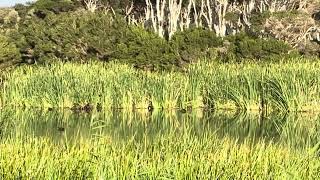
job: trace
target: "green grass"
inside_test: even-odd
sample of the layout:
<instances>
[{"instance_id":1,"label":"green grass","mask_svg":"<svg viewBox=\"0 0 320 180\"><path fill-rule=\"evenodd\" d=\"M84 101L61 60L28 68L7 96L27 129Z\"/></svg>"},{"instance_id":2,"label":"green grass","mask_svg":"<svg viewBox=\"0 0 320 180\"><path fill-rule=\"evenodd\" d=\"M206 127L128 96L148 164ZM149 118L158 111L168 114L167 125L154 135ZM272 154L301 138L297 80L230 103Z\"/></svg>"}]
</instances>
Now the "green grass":
<instances>
[{"instance_id":1,"label":"green grass","mask_svg":"<svg viewBox=\"0 0 320 180\"><path fill-rule=\"evenodd\" d=\"M320 141L320 118L319 114L302 113L296 114L271 114L264 117L260 114L256 113L251 113L222 111L208 112L200 110L183 114L178 111L162 111L151 113L119 111L110 111L86 113L74 113L68 110L58 111L50 111L46 112L42 110L32 109L22 110L9 108L0 111L0 126L1 132L0 137L3 139L18 139L33 135L37 137L48 136L53 135L53 142L59 142L62 134L58 132L57 127L65 127L68 138L71 141L76 138L78 133L81 133L81 138L89 139L104 136L111 136L116 141L129 141L131 137L135 137L135 139L141 141L146 134L151 139L155 138L159 133L165 136L173 132L178 134L182 132L186 132L195 137L201 138L207 134L214 134L220 138L228 137L234 139L239 143L250 140L253 143L261 141L270 142L294 149L303 149L313 147Z\"/></svg>"},{"instance_id":2,"label":"green grass","mask_svg":"<svg viewBox=\"0 0 320 180\"><path fill-rule=\"evenodd\" d=\"M126 65L93 62L88 64L59 63L49 66L22 66L7 72L2 72L0 84L0 105L7 108L0 110L0 179L77 179L81 178L92 179L317 179L320 175L319 115L310 118L310 111L320 111L320 63L303 59L278 63L260 63L222 64L205 62L191 65L185 72L168 72L154 73L136 70ZM48 108L69 108L88 105L96 107L102 105L103 111L99 113L94 110L90 113L74 113L70 110L58 112L51 109L47 112L40 110ZM222 109L247 110L247 111L234 111L234 114L214 113L210 111L205 113L198 109L203 107ZM188 114L172 113L174 108L187 108ZM153 113L145 111L151 102L156 109ZM15 107L23 106L32 108L25 111L18 111ZM255 114L248 111L255 111L263 107L266 112ZM308 111L308 113L295 113L287 114L287 111ZM65 132L58 132L58 126L66 127ZM276 111L281 111L280 115L270 116ZM120 113L116 108L123 108L125 113ZM201 113L189 113L189 108Z\"/></svg>"},{"instance_id":3,"label":"green grass","mask_svg":"<svg viewBox=\"0 0 320 180\"><path fill-rule=\"evenodd\" d=\"M70 111L51 111L47 112L36 109L28 109L24 111L9 108L0 111L0 127L1 131L0 150L0 179L143 179L285 179L316 179L320 176L319 115L300 114L278 115L260 119L258 114L210 112L183 114L170 111L165 113L142 114L138 112L107 111L98 113L83 113L77 114ZM65 132L60 132L56 129L61 126L65 128Z\"/></svg>"},{"instance_id":4,"label":"green grass","mask_svg":"<svg viewBox=\"0 0 320 180\"><path fill-rule=\"evenodd\" d=\"M104 109L121 108L130 110L135 109L146 109L151 102L156 109L191 108L212 107L220 109L258 110L262 108L284 111L320 111L320 62L303 59L293 59L280 63L256 63L224 64L204 62L192 65L186 69L186 72L166 72L154 73L136 70L128 65L121 65L113 63L100 63L94 62L87 64L60 63L49 66L26 66L20 67L4 75L5 80L0 88L1 106L49 107L68 108L90 104L95 107L101 105Z\"/></svg>"},{"instance_id":5,"label":"green grass","mask_svg":"<svg viewBox=\"0 0 320 180\"><path fill-rule=\"evenodd\" d=\"M309 153L301 152L275 145L268 144L261 142L253 146L249 143L238 144L234 141L227 138L219 139L214 135L209 135L199 138L183 134L179 135L173 134L164 136L160 134L156 138L150 139L146 137L140 142L135 142L133 137L132 141L122 142L116 142L109 138L105 137L95 141L91 141L80 139L77 145L68 146L61 144L54 144L47 138L28 139L23 141L11 140L3 141L0 145L0 176L4 179L55 179L59 178L68 179L80 178L103 179L124 179L126 178L133 179L216 179L317 179L320 175L320 158L311 152Z\"/></svg>"}]
</instances>

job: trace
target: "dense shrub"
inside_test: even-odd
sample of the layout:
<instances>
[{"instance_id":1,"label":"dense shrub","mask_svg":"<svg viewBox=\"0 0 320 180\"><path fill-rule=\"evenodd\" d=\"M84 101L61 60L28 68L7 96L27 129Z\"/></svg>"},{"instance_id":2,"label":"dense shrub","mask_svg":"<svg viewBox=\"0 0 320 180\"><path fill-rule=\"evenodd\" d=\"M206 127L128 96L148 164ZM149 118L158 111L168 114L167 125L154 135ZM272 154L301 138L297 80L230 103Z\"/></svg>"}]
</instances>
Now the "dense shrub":
<instances>
[{"instance_id":1,"label":"dense shrub","mask_svg":"<svg viewBox=\"0 0 320 180\"><path fill-rule=\"evenodd\" d=\"M226 38L230 43L228 44L230 44L228 48L228 56L223 59L229 61L235 58L238 60L246 59L263 60L274 58L284 57L287 56L290 51L292 51L292 48L287 44L285 42L270 38L266 39L251 37L243 33L234 36L230 36Z\"/></svg>"},{"instance_id":2,"label":"dense shrub","mask_svg":"<svg viewBox=\"0 0 320 180\"><path fill-rule=\"evenodd\" d=\"M126 61L136 65L137 67L142 66L151 69L155 68L160 69L164 69L163 68L167 69L179 65L178 57L174 53L171 49L169 43L165 40L157 36L156 34L146 31L140 27L130 27L127 31L122 38L120 38L118 43L116 47L115 57L122 60L126 60Z\"/></svg>"},{"instance_id":3,"label":"dense shrub","mask_svg":"<svg viewBox=\"0 0 320 180\"><path fill-rule=\"evenodd\" d=\"M0 32L5 32L12 29L16 29L18 22L19 24L20 18L18 12L13 9L7 8L9 9L1 9L0 7Z\"/></svg>"},{"instance_id":4,"label":"dense shrub","mask_svg":"<svg viewBox=\"0 0 320 180\"><path fill-rule=\"evenodd\" d=\"M180 32L175 33L171 40L167 41L148 31L139 26L130 26L119 13L113 14L105 14L103 10L92 13L78 7L84 7L83 1L71 0L40 0L30 6L18 5L15 8L16 12L13 17L17 17L19 25L12 28L2 46L11 46L13 53L7 53L6 49L1 55L2 59L8 60L20 58L20 51L22 62L32 63L35 62L42 63L46 63L57 60L68 61L76 61L85 62L91 59L96 59L102 61L116 61L122 63L128 63L140 68L147 69L166 69L174 67L179 67L185 64L191 63L205 57L209 59L220 59L225 62L238 61L245 59L258 60L262 60L286 56L292 49L287 43L273 39L268 39L256 38L261 35L252 33L248 34L240 34L223 38L218 37L211 31L199 28L193 28ZM252 16L254 31L259 31L259 25L266 20L269 14L264 14L260 16ZM114 1L114 5L122 7L125 4L130 4L129 1L124 2ZM228 14L228 19L239 19L237 14ZM19 21L17 14L25 16ZM11 18L5 22L12 22L15 18ZM107 0L103 2L112 4L112 1ZM135 1L136 4L141 1Z\"/></svg>"},{"instance_id":5,"label":"dense shrub","mask_svg":"<svg viewBox=\"0 0 320 180\"><path fill-rule=\"evenodd\" d=\"M302 42L298 45L297 50L302 54L305 56L320 57L320 43L315 41L311 41L309 42Z\"/></svg>"},{"instance_id":6,"label":"dense shrub","mask_svg":"<svg viewBox=\"0 0 320 180\"><path fill-rule=\"evenodd\" d=\"M25 21L23 25L20 25L19 33L12 36L20 50L24 61L35 60L39 62L49 62L56 59L60 59L64 61L86 61L90 59L97 59L103 61L111 61L115 60L119 62L132 64L137 67L151 69L164 69L180 66L185 63L191 63L203 57L214 59L218 56L225 61L247 59L267 59L271 57L286 55L291 48L283 42L272 39L262 39L256 38L243 34L228 37L225 39L218 37L211 31L203 29L190 29L183 32L176 33L169 42L157 36L156 34L149 32L138 26L131 26L126 23L123 17L118 15L117 17L99 12L95 13L91 13L84 11L70 12L57 14L49 14L45 19L40 19L35 17Z\"/></svg>"},{"instance_id":7,"label":"dense shrub","mask_svg":"<svg viewBox=\"0 0 320 180\"><path fill-rule=\"evenodd\" d=\"M2 63L7 63L11 61L18 60L20 59L20 55L19 51L16 47L14 43L10 42L8 38L5 36L0 34L0 68Z\"/></svg>"},{"instance_id":8,"label":"dense shrub","mask_svg":"<svg viewBox=\"0 0 320 180\"><path fill-rule=\"evenodd\" d=\"M16 12L18 12L18 14L20 17L21 18L25 18L28 14L28 10L29 10L28 6L27 6L23 4L17 4L13 7Z\"/></svg>"},{"instance_id":9,"label":"dense shrub","mask_svg":"<svg viewBox=\"0 0 320 180\"><path fill-rule=\"evenodd\" d=\"M104 61L116 60L126 63L130 63L139 66L153 66L150 68L163 68L166 66L177 64L177 59L171 50L169 44L164 40L152 33L144 30L138 27L132 27L127 24L122 17L114 18L113 16L100 13L91 13L80 11L72 13L64 13L57 15L50 15L42 20L35 18L27 21L20 28L21 39L17 40L19 47L24 54L24 57L29 57L35 59L39 62L46 62L53 59L61 59L67 61L86 61L89 59L98 59Z\"/></svg>"},{"instance_id":10,"label":"dense shrub","mask_svg":"<svg viewBox=\"0 0 320 180\"><path fill-rule=\"evenodd\" d=\"M256 12L251 15L250 19L251 25L250 29L247 29L246 32L251 35L256 36L262 35L265 27L264 26L266 22L267 19L271 16L270 12L266 11L266 12L261 13Z\"/></svg>"},{"instance_id":11,"label":"dense shrub","mask_svg":"<svg viewBox=\"0 0 320 180\"><path fill-rule=\"evenodd\" d=\"M24 40L19 43L19 46L24 53L29 53L27 55L41 62L48 59L59 58L66 60L81 60L82 58L86 58L88 54L91 55L89 50L90 46L86 41L87 34L85 33L90 33L90 29L85 27L90 27L90 19L92 19L91 14L84 15L80 13L78 14L72 14L50 15L46 18L44 20L40 20L36 18L26 21L23 26L20 27L20 33ZM95 38L92 31L92 38ZM97 41L98 44L101 41ZM98 33L99 29L96 30Z\"/></svg>"},{"instance_id":12,"label":"dense shrub","mask_svg":"<svg viewBox=\"0 0 320 180\"><path fill-rule=\"evenodd\" d=\"M189 63L201 57L205 57L214 58L215 53L215 49L221 46L223 42L222 38L218 37L211 31L203 29L197 28L195 29L190 29L183 32L179 32L174 35L170 43L173 49L175 49L181 59L182 60L188 63Z\"/></svg>"},{"instance_id":13,"label":"dense shrub","mask_svg":"<svg viewBox=\"0 0 320 180\"><path fill-rule=\"evenodd\" d=\"M77 7L75 2L64 0L39 0L32 4L31 8L33 8L37 11L50 11L55 13L56 14L63 12L66 12L75 10Z\"/></svg>"}]
</instances>

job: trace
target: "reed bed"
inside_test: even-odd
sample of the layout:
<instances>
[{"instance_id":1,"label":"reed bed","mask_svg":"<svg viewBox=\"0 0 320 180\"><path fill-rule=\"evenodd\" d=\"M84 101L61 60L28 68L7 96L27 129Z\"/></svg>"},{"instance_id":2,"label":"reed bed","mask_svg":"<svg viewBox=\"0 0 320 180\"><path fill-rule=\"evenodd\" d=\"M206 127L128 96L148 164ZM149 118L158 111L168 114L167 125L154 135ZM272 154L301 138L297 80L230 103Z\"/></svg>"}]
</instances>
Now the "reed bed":
<instances>
[{"instance_id":1,"label":"reed bed","mask_svg":"<svg viewBox=\"0 0 320 180\"><path fill-rule=\"evenodd\" d=\"M176 137L172 135L164 137L160 135L154 140L147 139L140 143L134 143L130 141L124 144L115 142L107 138L101 138L97 141L93 142L88 142L85 140L79 140L79 145L71 146L58 146L51 143L47 138L34 139L30 139L23 142L9 140L1 143L0 162L0 176L4 179L55 179L59 178L68 179L108 179L112 178L117 179L163 179L317 179L320 175L320 158L314 155L298 152L273 145L266 144L262 142L253 147L246 143L239 145L235 142L229 139L221 140L209 135L206 139L199 139L184 135Z\"/></svg>"},{"instance_id":2,"label":"reed bed","mask_svg":"<svg viewBox=\"0 0 320 180\"><path fill-rule=\"evenodd\" d=\"M213 133L220 138L228 137L240 143L250 140L253 144L260 141L276 143L286 147L297 149L303 149L313 147L320 141L320 114L314 114L305 113L295 114L271 114L265 117L258 113L230 112L221 111L213 112L200 111L184 114L178 111L169 111L147 114L138 112L116 111L112 111L85 113L74 113L71 111L47 111L31 109L22 111L17 109L8 109L0 111L0 126L2 139L14 139L25 138L29 136L36 137L50 136L52 141L57 142L61 140L62 135L67 135L70 141L77 137L77 133L81 133L81 138L89 139L102 136L112 137L116 141L128 141L133 137L141 142L146 134L150 139L154 139L159 133L165 135L173 132L177 133L186 131L194 136L201 138L204 133ZM66 134L59 132L58 127L63 127Z\"/></svg>"},{"instance_id":3,"label":"reed bed","mask_svg":"<svg viewBox=\"0 0 320 180\"><path fill-rule=\"evenodd\" d=\"M1 131L0 140L0 179L317 179L320 175L319 115L311 116L304 114L283 115L267 117L261 122L258 114L211 112L180 114L180 112L170 112L149 113L110 111L74 114L70 111L51 111L47 112L35 109L28 109L24 111L13 109L3 109L0 113L0 127ZM56 127L64 127L65 131L59 131Z\"/></svg>"},{"instance_id":4,"label":"reed bed","mask_svg":"<svg viewBox=\"0 0 320 180\"><path fill-rule=\"evenodd\" d=\"M264 117L258 113L253 113L222 111L209 112L203 111L191 112L184 114L178 111L162 111L150 114L150 113L118 111L111 111L84 113L74 113L70 110L52 111L47 112L39 109L31 109L23 110L11 109L4 109L0 111L0 139L17 139L29 137L50 137L52 141L58 143L67 135L69 143L78 138L91 139L104 136L111 137L114 141L121 142L129 142L133 136L136 141L142 142L146 135L149 139L155 139L159 134L166 136L175 133L179 136L179 133L187 132L190 136L196 137L200 139L208 134L215 134L216 137L222 139L227 137L241 143L245 142L254 144L261 141L267 143L278 144L284 147L299 150L303 150L315 147L320 140L320 114L301 113L297 114L271 114ZM62 131L58 130L61 126L64 130Z\"/></svg>"},{"instance_id":5,"label":"reed bed","mask_svg":"<svg viewBox=\"0 0 320 180\"><path fill-rule=\"evenodd\" d=\"M119 108L128 110L153 108L154 109L183 109L208 108L223 109L260 110L300 111L320 111L320 62L304 59L293 59L278 63L252 63L224 64L204 61L190 66L183 72L148 72L135 69L127 65L122 65L114 63L103 63L93 62L86 64L60 63L48 66L23 66L3 75L3 81L0 87L0 106L17 106L50 108L95 107L106 109L115 109Z\"/></svg>"}]
</instances>

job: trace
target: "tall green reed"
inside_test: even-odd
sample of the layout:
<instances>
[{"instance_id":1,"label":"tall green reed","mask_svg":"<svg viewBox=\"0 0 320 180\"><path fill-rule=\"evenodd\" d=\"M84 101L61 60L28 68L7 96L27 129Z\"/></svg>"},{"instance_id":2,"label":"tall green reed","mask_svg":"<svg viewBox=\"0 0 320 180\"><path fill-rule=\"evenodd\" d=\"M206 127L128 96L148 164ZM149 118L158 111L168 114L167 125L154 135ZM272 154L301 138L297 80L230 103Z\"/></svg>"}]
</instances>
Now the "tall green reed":
<instances>
[{"instance_id":1,"label":"tall green reed","mask_svg":"<svg viewBox=\"0 0 320 180\"><path fill-rule=\"evenodd\" d=\"M1 110L0 118L8 128L0 142L0 177L4 179L44 179L59 178L72 179L76 178L107 179L113 178L120 179L143 179L147 178L154 179L168 178L173 179L218 179L240 179L244 178L261 179L271 178L278 179L288 178L299 179L314 179L319 177L320 160L314 147L320 136L318 132L319 124L318 116L297 115L293 114L260 118L258 114L253 114L242 112L231 114L223 112L196 114L182 114L178 112L165 112L141 114L137 112L125 112L114 111L95 113L84 113L76 114L69 111L58 112L54 111L45 112L38 110L17 111L17 109ZM65 126L65 132L59 132L56 128L60 126Z\"/></svg>"},{"instance_id":2,"label":"tall green reed","mask_svg":"<svg viewBox=\"0 0 320 180\"><path fill-rule=\"evenodd\" d=\"M318 76L320 63L301 59L293 62L271 63L252 63L224 64L212 62L201 62L197 64L190 65L185 72L148 72L137 70L127 65L122 65L114 63L100 63L94 62L86 64L59 63L48 66L28 66L20 67L9 73L5 73L5 80L0 90L1 106L13 106L42 107L46 108L55 107L61 108L82 107L88 104L94 107L100 106L105 109L120 108L129 110L136 109L146 109L151 105L156 109L173 109L178 108L182 109L199 108L236 109L257 111L263 109L283 111L319 111L320 98L320 80Z\"/></svg>"}]
</instances>

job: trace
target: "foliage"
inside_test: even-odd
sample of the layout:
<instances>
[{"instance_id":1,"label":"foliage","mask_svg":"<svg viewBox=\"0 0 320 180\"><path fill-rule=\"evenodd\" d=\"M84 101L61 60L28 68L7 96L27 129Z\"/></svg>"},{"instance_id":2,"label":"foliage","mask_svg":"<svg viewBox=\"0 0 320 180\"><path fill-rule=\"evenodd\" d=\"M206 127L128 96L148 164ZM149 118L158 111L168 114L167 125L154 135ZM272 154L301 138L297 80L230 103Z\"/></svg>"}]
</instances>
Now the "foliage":
<instances>
[{"instance_id":1,"label":"foliage","mask_svg":"<svg viewBox=\"0 0 320 180\"><path fill-rule=\"evenodd\" d=\"M320 44L319 42L311 41L310 42L302 43L300 44L303 44L297 47L297 48L301 54L303 54L305 56L309 56L320 57Z\"/></svg>"},{"instance_id":2,"label":"foliage","mask_svg":"<svg viewBox=\"0 0 320 180\"><path fill-rule=\"evenodd\" d=\"M183 67L187 64L197 61L201 58L214 59L221 58L224 62L239 61L246 59L259 60L270 59L274 56L286 56L292 49L285 43L271 39L261 39L259 35L254 33L246 34L240 34L222 39L209 30L197 28L191 28L181 32L177 32L169 42L161 38L138 25L128 25L123 16L119 14L108 14L104 11L98 11L95 13L90 13L78 7L85 5L78 1L69 1L59 0L59 2L51 0L41 0L28 6L18 5L15 8L19 15L24 15L17 29L8 33L11 41L15 43L22 55L23 62L34 62L43 63L55 61L55 60L84 62L92 59L96 59L102 61L114 61L132 64L133 66L149 70L169 69ZM260 16L251 16L255 20L252 26L257 26L264 23L269 14L267 13ZM239 19L238 14L228 14L227 18L234 19ZM104 1L103 3L112 3Z\"/></svg>"},{"instance_id":3,"label":"foliage","mask_svg":"<svg viewBox=\"0 0 320 180\"><path fill-rule=\"evenodd\" d=\"M131 26L127 31L119 40L116 47L115 57L120 60L125 60L138 66L143 66L148 69L155 69L153 68L159 69L168 68L179 65L177 57L171 49L167 41L150 32L146 31L140 27L135 27Z\"/></svg>"},{"instance_id":4,"label":"foliage","mask_svg":"<svg viewBox=\"0 0 320 180\"><path fill-rule=\"evenodd\" d=\"M172 47L177 53L181 59L182 60L188 63L193 62L198 59L202 57L207 57L213 59L215 55L213 52L214 52L215 48L222 46L222 42L223 42L221 38L216 36L213 32L208 30L197 28L193 29L189 29L185 31L176 33L172 38L171 42L170 42Z\"/></svg>"},{"instance_id":5,"label":"foliage","mask_svg":"<svg viewBox=\"0 0 320 180\"><path fill-rule=\"evenodd\" d=\"M98 113L72 113L68 111L54 111L47 112L37 109L2 109L0 116L1 136L0 147L0 173L0 179L144 179L271 179L295 178L300 179L318 179L320 172L319 146L313 146L319 142L320 134L318 130L320 125L318 114L292 114L288 117L278 116L259 117L258 112L247 115L227 112L198 112L183 114L174 111L162 112L152 114L137 112L110 111Z\"/></svg>"},{"instance_id":6,"label":"foliage","mask_svg":"<svg viewBox=\"0 0 320 180\"><path fill-rule=\"evenodd\" d=\"M19 51L15 45L14 43L10 42L8 38L5 36L0 34L0 64L3 63L10 62L8 61L16 60L20 59L20 55Z\"/></svg>"},{"instance_id":7,"label":"foliage","mask_svg":"<svg viewBox=\"0 0 320 180\"><path fill-rule=\"evenodd\" d=\"M16 10L21 18L25 18L28 14L29 9L28 6L21 4L17 4L13 7L15 10L15 12Z\"/></svg>"},{"instance_id":8,"label":"foliage","mask_svg":"<svg viewBox=\"0 0 320 180\"><path fill-rule=\"evenodd\" d=\"M269 38L266 39L258 38L251 37L243 33L241 33L236 35L227 37L226 39L230 42L231 45L229 47L228 53L232 53L238 60L245 59L252 59L259 60L277 58L284 57L288 55L288 54L292 49L289 45L284 42L275 39Z\"/></svg>"},{"instance_id":9,"label":"foliage","mask_svg":"<svg viewBox=\"0 0 320 180\"><path fill-rule=\"evenodd\" d=\"M287 59L286 62L276 63L264 62L256 63L222 64L215 62L201 62L191 65L184 73L178 72L162 72L152 73L138 70L127 65L120 65L116 63L88 63L84 64L66 63L55 63L45 67L29 66L21 67L5 75L5 86L0 91L0 97L3 106L12 106L72 108L74 105L84 107L88 104L92 107L98 107L98 105L107 110L115 108L122 108L130 110L137 109L147 109L151 102L154 109L197 108L205 107L206 108L246 110L258 110L263 107L268 108L268 112L274 111L315 111L320 109L320 80L317 76L320 72L320 63L309 59Z\"/></svg>"},{"instance_id":10,"label":"foliage","mask_svg":"<svg viewBox=\"0 0 320 180\"><path fill-rule=\"evenodd\" d=\"M0 9L0 32L6 32L17 28L17 24L19 23L20 19L18 12L13 9L7 8L9 9Z\"/></svg>"},{"instance_id":11,"label":"foliage","mask_svg":"<svg viewBox=\"0 0 320 180\"><path fill-rule=\"evenodd\" d=\"M74 11L77 7L74 2L66 0L39 0L37 1L31 5L31 8L34 8L36 12L36 13L41 11L41 12L45 13L49 11L54 13L57 14L63 12L65 12Z\"/></svg>"},{"instance_id":12,"label":"foliage","mask_svg":"<svg viewBox=\"0 0 320 180\"><path fill-rule=\"evenodd\" d=\"M270 12L266 12L268 11L261 13L257 13L257 12L252 14L250 18L251 26L251 27L248 31L249 34L258 34L258 35L262 34L264 27L265 24L267 19L271 16Z\"/></svg>"},{"instance_id":13,"label":"foliage","mask_svg":"<svg viewBox=\"0 0 320 180\"><path fill-rule=\"evenodd\" d=\"M154 34L146 31L139 27L132 27L126 24L123 18L117 17L102 13L95 14L82 11L78 11L73 13L64 13L57 15L51 15L40 21L35 18L25 22L20 28L19 32L22 36L23 41L19 42L19 47L30 56L40 62L44 62L58 58L67 61L86 61L92 58L104 61L117 60L120 62L133 64L137 66L146 66L150 65L160 68L164 68L168 65L175 65L177 59L174 54L170 52L170 48L167 42Z\"/></svg>"}]
</instances>

